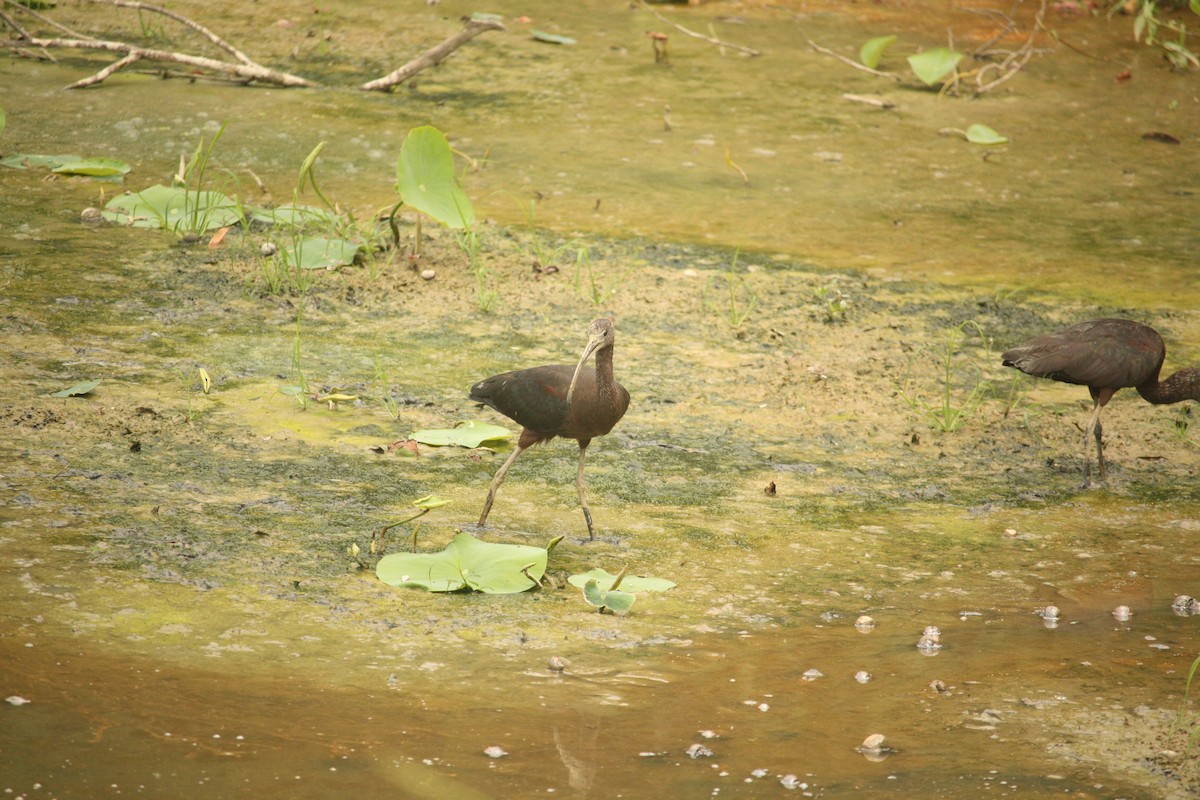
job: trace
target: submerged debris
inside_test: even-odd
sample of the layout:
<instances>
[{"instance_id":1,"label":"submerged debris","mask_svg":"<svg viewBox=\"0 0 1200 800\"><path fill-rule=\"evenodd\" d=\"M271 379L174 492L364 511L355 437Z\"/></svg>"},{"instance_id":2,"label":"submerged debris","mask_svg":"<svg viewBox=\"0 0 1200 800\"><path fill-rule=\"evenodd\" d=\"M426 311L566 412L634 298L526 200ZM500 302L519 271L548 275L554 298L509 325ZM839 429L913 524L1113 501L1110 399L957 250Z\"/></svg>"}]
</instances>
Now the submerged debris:
<instances>
[{"instance_id":1,"label":"submerged debris","mask_svg":"<svg viewBox=\"0 0 1200 800\"><path fill-rule=\"evenodd\" d=\"M691 759L710 758L713 756L713 751L704 745L696 743L688 747L685 752Z\"/></svg>"},{"instance_id":2,"label":"submerged debris","mask_svg":"<svg viewBox=\"0 0 1200 800\"><path fill-rule=\"evenodd\" d=\"M1200 615L1200 601L1187 595L1178 595L1172 603L1172 610L1178 615Z\"/></svg>"},{"instance_id":3,"label":"submerged debris","mask_svg":"<svg viewBox=\"0 0 1200 800\"><path fill-rule=\"evenodd\" d=\"M935 655L942 647L940 640L940 630L935 626L927 626L924 630L922 635L918 641L917 648L920 652L926 655Z\"/></svg>"}]
</instances>

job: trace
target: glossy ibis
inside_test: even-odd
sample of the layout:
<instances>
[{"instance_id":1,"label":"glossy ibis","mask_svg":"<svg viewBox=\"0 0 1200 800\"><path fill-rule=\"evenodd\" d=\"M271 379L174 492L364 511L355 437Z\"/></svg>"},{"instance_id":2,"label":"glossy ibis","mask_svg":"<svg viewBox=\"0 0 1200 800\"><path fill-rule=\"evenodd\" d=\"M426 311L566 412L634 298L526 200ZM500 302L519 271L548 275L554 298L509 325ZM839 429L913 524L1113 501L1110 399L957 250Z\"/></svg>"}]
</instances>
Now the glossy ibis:
<instances>
[{"instance_id":1,"label":"glossy ibis","mask_svg":"<svg viewBox=\"0 0 1200 800\"><path fill-rule=\"evenodd\" d=\"M1160 383L1159 377L1166 351L1163 339L1153 328L1130 320L1107 318L1079 323L1060 331L1040 336L1002 354L1003 363L1028 374L1067 383L1087 386L1094 402L1094 409L1084 436L1084 485L1088 486L1090 478L1090 441L1093 435L1096 443L1100 481L1106 477L1102 446L1102 428L1099 418L1101 410L1120 388L1135 388L1144 399L1155 404L1168 404L1188 400L1200 400L1200 368L1183 368Z\"/></svg>"},{"instance_id":2,"label":"glossy ibis","mask_svg":"<svg viewBox=\"0 0 1200 800\"><path fill-rule=\"evenodd\" d=\"M586 450L593 438L607 434L626 412L630 399L629 392L614 379L613 366L615 331L612 319L602 318L592 322L588 329L589 340L577 365L548 365L504 373L484 379L470 387L470 398L496 410L523 426L516 448L496 473L489 489L479 522L480 527L485 524L497 491L510 467L521 453L533 445L559 437L578 440L579 458L576 484L590 539L594 539L594 526L586 498L584 471ZM584 365L595 354L595 367Z\"/></svg>"}]
</instances>

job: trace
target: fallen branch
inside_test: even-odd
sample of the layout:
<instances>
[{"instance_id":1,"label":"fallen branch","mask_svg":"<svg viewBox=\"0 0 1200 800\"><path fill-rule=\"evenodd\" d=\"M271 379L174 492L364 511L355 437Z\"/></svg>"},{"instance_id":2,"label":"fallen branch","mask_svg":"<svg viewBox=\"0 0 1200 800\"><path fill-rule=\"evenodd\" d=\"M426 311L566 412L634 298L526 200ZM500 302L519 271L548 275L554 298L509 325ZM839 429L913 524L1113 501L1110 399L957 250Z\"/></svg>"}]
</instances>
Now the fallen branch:
<instances>
[{"instance_id":1,"label":"fallen branch","mask_svg":"<svg viewBox=\"0 0 1200 800\"><path fill-rule=\"evenodd\" d=\"M505 26L497 20L483 20L467 19L464 29L386 76L371 81L362 85L361 89L371 91L389 91L426 68L436 65L461 46L482 33L493 30L506 30Z\"/></svg>"},{"instance_id":2,"label":"fallen branch","mask_svg":"<svg viewBox=\"0 0 1200 800\"><path fill-rule=\"evenodd\" d=\"M247 83L256 81L288 87L316 85L307 79L260 65L204 26L160 7L132 0L88 0L93 3L161 14L178 22L208 38L211 42L232 55L237 63L201 56L142 47L120 41L101 40L77 33L29 9L13 0L2 0L5 6L25 13L65 34L65 38L45 38L33 35L8 14L0 14L0 20L18 35L17 39L0 40L0 46L19 51L33 47L45 49L60 48L94 50L122 54L118 60L92 75L69 85L68 89L82 88L99 84L115 73L141 60L175 63L218 74L229 75Z\"/></svg>"},{"instance_id":3,"label":"fallen branch","mask_svg":"<svg viewBox=\"0 0 1200 800\"><path fill-rule=\"evenodd\" d=\"M638 5L651 13L662 22L689 36L722 48L728 48L745 53L753 57L761 56L761 51L751 48L731 43L693 31L666 18L656 10L647 7L644 2L639 2Z\"/></svg>"}]
</instances>

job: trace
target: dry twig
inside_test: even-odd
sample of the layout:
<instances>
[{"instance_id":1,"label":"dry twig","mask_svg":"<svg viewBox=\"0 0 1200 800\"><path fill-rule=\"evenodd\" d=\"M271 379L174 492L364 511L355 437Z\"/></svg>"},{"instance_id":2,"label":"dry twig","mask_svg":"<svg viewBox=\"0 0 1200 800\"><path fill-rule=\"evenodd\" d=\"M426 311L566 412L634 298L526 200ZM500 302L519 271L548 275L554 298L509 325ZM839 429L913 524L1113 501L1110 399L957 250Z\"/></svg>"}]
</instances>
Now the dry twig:
<instances>
[{"instance_id":1,"label":"dry twig","mask_svg":"<svg viewBox=\"0 0 1200 800\"><path fill-rule=\"evenodd\" d=\"M897 74L873 69L817 44L811 39L807 35L803 30L799 30L800 34L811 47L818 52L836 59L854 68L876 76L890 78L898 82L902 81L901 76Z\"/></svg>"},{"instance_id":2,"label":"dry twig","mask_svg":"<svg viewBox=\"0 0 1200 800\"><path fill-rule=\"evenodd\" d=\"M755 57L761 55L761 51L751 48L731 43L693 31L666 18L656 10L647 7L644 2L639 2L639 6L649 11L662 22L689 36L719 47L733 49Z\"/></svg>"}]
</instances>

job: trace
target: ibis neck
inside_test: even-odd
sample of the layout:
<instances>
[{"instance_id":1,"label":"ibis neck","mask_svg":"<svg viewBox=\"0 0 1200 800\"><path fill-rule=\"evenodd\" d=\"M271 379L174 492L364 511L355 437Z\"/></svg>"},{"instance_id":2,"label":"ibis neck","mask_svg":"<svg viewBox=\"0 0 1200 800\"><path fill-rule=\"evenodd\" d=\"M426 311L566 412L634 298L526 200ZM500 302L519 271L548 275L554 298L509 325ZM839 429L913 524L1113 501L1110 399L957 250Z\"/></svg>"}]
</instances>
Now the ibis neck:
<instances>
[{"instance_id":1,"label":"ibis neck","mask_svg":"<svg viewBox=\"0 0 1200 800\"><path fill-rule=\"evenodd\" d=\"M1154 404L1169 404L1189 400L1200 400L1200 369L1194 368L1184 368L1173 374L1164 381L1159 382L1156 374L1153 379L1138 387L1137 390L1144 399Z\"/></svg>"},{"instance_id":2,"label":"ibis neck","mask_svg":"<svg viewBox=\"0 0 1200 800\"><path fill-rule=\"evenodd\" d=\"M613 367L614 356L612 347L605 347L594 354L597 392L602 396L612 394L615 388L615 383Z\"/></svg>"}]
</instances>

